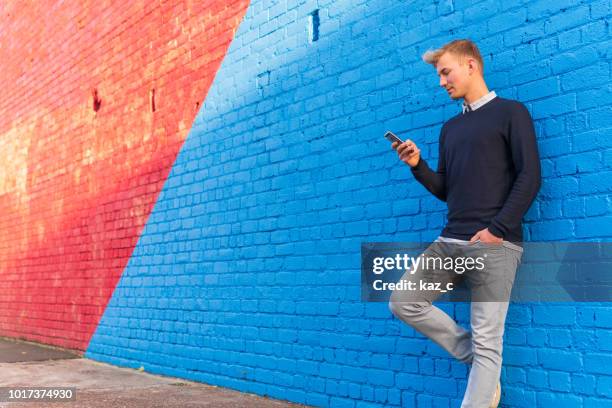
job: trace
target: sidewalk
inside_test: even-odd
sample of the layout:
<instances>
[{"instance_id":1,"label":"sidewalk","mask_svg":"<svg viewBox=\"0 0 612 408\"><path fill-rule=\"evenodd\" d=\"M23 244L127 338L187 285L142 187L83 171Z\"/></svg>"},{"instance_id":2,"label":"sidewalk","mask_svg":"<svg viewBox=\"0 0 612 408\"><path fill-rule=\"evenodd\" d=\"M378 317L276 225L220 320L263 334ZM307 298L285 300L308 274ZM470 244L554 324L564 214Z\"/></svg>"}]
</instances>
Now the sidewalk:
<instances>
[{"instance_id":1,"label":"sidewalk","mask_svg":"<svg viewBox=\"0 0 612 408\"><path fill-rule=\"evenodd\" d=\"M58 408L111 408L128 407L132 408L157 407L171 408L216 407L303 407L303 406L261 397L236 391L170 377L157 376L131 369L117 367L82 358L69 352L28 343L18 342L0 338L0 387L76 387L76 401L11 403L0 402L0 407L15 408L53 407Z\"/></svg>"}]
</instances>

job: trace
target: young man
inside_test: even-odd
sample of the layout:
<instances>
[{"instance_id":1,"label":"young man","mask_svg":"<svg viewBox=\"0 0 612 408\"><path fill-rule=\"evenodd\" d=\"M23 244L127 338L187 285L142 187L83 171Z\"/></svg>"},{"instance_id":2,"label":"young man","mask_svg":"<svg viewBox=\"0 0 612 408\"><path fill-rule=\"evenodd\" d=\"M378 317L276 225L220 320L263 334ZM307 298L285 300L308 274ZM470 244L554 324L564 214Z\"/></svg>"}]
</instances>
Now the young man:
<instances>
[{"instance_id":1,"label":"young man","mask_svg":"<svg viewBox=\"0 0 612 408\"><path fill-rule=\"evenodd\" d=\"M524 105L517 101L501 98L487 88L483 75L483 61L477 46L469 40L455 40L434 51L425 52L423 59L434 66L440 78L440 84L453 100L463 99L463 111L443 124L440 135L437 170L433 171L421 156L418 146L411 140L393 143L401 161L409 165L415 178L430 192L448 205L448 221L439 238L425 251L432 256L475 256L484 250L489 255L487 266L483 271L464 272L472 294L470 323L472 331L466 331L444 312L431 304L441 293L394 290L388 305L394 315L438 344L452 355L470 366L470 373L461 408L497 408L501 393L500 382L504 326L510 293L522 253L522 220L540 188L540 164L532 119ZM457 279L446 271L420 269L403 275L411 280L422 278L447 282ZM493 281L499 284L493 292L485 290L475 302L475 287L483 288Z\"/></svg>"}]
</instances>

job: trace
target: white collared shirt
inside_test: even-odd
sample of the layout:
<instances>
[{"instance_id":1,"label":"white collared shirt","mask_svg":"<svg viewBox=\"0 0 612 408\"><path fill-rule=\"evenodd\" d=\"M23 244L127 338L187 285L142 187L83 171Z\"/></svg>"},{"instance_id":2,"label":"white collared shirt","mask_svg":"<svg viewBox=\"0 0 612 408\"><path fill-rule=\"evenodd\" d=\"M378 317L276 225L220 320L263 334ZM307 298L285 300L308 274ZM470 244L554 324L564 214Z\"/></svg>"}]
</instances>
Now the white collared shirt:
<instances>
[{"instance_id":1,"label":"white collared shirt","mask_svg":"<svg viewBox=\"0 0 612 408\"><path fill-rule=\"evenodd\" d=\"M464 101L462 105L462 113L464 114L468 111L472 111L477 109L489 102L497 96L495 92L496 91L491 91L486 94L477 100L472 103L468 104Z\"/></svg>"}]
</instances>

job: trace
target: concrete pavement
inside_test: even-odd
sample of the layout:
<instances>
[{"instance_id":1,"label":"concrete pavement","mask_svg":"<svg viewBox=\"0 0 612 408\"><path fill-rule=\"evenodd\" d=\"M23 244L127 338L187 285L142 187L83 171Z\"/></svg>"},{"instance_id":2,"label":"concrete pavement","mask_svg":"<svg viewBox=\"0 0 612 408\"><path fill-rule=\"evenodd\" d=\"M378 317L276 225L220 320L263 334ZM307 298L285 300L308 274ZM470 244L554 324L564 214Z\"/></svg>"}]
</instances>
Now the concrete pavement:
<instances>
[{"instance_id":1,"label":"concrete pavement","mask_svg":"<svg viewBox=\"0 0 612 408\"><path fill-rule=\"evenodd\" d=\"M131 408L158 407L171 408L220 407L303 407L303 406L261 397L236 391L170 377L157 376L136 370L117 367L82 358L68 351L51 348L29 343L17 342L6 339L0 339L0 387L76 387L76 400L61 402L0 402L0 407L21 408L47 407L62 408L84 407L99 408L112 408L127 407Z\"/></svg>"}]
</instances>

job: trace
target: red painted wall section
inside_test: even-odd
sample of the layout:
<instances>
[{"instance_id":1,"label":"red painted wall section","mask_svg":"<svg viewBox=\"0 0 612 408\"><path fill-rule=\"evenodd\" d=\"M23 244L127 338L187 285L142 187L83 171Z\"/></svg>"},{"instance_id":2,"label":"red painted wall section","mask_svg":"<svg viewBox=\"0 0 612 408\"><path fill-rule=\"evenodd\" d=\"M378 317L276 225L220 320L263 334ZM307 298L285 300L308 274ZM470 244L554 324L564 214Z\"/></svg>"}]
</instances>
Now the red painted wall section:
<instances>
[{"instance_id":1,"label":"red painted wall section","mask_svg":"<svg viewBox=\"0 0 612 408\"><path fill-rule=\"evenodd\" d=\"M248 6L247 0L203 1L137 1L124 3L107 1L41 2L4 1L0 6L0 70L4 79L0 101L0 329L0 336L17 337L80 350L85 349L136 243L171 167Z\"/></svg>"}]
</instances>

